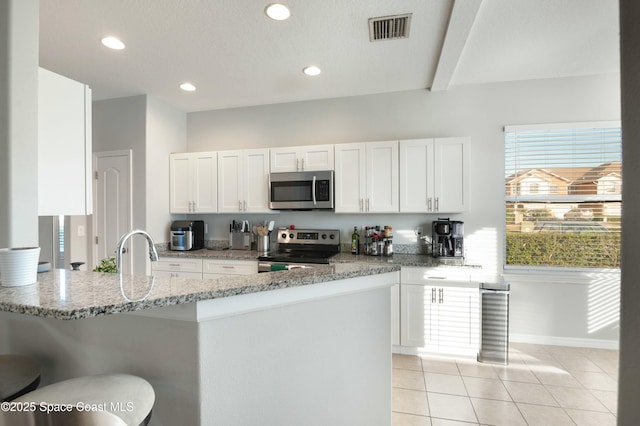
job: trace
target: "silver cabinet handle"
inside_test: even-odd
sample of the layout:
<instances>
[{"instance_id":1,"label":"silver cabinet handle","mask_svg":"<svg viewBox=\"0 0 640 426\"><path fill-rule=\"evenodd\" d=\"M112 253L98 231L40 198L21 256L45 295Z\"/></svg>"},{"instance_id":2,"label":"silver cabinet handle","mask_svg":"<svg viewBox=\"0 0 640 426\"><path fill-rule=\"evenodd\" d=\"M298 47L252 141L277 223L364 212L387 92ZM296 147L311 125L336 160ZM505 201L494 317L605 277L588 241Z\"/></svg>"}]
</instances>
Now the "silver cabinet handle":
<instances>
[{"instance_id":1,"label":"silver cabinet handle","mask_svg":"<svg viewBox=\"0 0 640 426\"><path fill-rule=\"evenodd\" d=\"M243 202L243 210L246 211L247 211L247 203L245 199Z\"/></svg>"},{"instance_id":2,"label":"silver cabinet handle","mask_svg":"<svg viewBox=\"0 0 640 426\"><path fill-rule=\"evenodd\" d=\"M428 197L428 211L432 211L432 197Z\"/></svg>"},{"instance_id":3,"label":"silver cabinet handle","mask_svg":"<svg viewBox=\"0 0 640 426\"><path fill-rule=\"evenodd\" d=\"M368 197L366 200L366 211L369 212L370 210L370 200Z\"/></svg>"},{"instance_id":4,"label":"silver cabinet handle","mask_svg":"<svg viewBox=\"0 0 640 426\"><path fill-rule=\"evenodd\" d=\"M242 202L240 199L238 202L239 208L238 206L240 212L241 210L242 212Z\"/></svg>"},{"instance_id":5,"label":"silver cabinet handle","mask_svg":"<svg viewBox=\"0 0 640 426\"><path fill-rule=\"evenodd\" d=\"M305 167L304 162L304 158L301 158L301 170L304 171Z\"/></svg>"},{"instance_id":6,"label":"silver cabinet handle","mask_svg":"<svg viewBox=\"0 0 640 426\"><path fill-rule=\"evenodd\" d=\"M441 288L439 290L439 302L441 305L444 301L444 290L445 289Z\"/></svg>"},{"instance_id":7,"label":"silver cabinet handle","mask_svg":"<svg viewBox=\"0 0 640 426\"><path fill-rule=\"evenodd\" d=\"M435 200L435 211L439 211L439 197L436 197Z\"/></svg>"},{"instance_id":8,"label":"silver cabinet handle","mask_svg":"<svg viewBox=\"0 0 640 426\"><path fill-rule=\"evenodd\" d=\"M359 210L362 211L363 211L363 200L361 197L359 200Z\"/></svg>"},{"instance_id":9,"label":"silver cabinet handle","mask_svg":"<svg viewBox=\"0 0 640 426\"><path fill-rule=\"evenodd\" d=\"M432 294L431 301L432 305L434 303L436 303L436 289L434 286L432 289Z\"/></svg>"},{"instance_id":10,"label":"silver cabinet handle","mask_svg":"<svg viewBox=\"0 0 640 426\"><path fill-rule=\"evenodd\" d=\"M236 267L232 266L224 265L221 267L224 269L233 269Z\"/></svg>"}]
</instances>

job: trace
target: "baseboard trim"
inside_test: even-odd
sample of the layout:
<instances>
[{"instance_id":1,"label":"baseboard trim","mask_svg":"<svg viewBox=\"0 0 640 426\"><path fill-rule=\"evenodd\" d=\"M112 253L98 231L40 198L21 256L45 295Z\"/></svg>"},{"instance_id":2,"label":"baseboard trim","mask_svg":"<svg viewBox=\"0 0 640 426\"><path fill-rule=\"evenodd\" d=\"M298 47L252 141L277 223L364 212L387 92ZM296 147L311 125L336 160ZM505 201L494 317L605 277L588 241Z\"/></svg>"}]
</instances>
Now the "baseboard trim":
<instances>
[{"instance_id":1,"label":"baseboard trim","mask_svg":"<svg viewBox=\"0 0 640 426\"><path fill-rule=\"evenodd\" d=\"M580 347L619 350L619 342L616 340L590 339L549 336L518 334L510 333L509 337L510 342L549 345L557 346Z\"/></svg>"}]
</instances>

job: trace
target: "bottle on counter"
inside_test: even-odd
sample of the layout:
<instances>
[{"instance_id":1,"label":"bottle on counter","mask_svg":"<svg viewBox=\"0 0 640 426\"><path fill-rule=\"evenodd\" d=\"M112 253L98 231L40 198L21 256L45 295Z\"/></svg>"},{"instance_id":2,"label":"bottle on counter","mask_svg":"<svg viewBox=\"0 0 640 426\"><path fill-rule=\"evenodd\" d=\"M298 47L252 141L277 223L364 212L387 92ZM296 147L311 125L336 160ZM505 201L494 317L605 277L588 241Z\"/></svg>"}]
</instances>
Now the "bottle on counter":
<instances>
[{"instance_id":1,"label":"bottle on counter","mask_svg":"<svg viewBox=\"0 0 640 426\"><path fill-rule=\"evenodd\" d=\"M361 254L360 253L360 243L358 230L356 226L354 226L354 231L352 235L351 248L351 253L355 255Z\"/></svg>"}]
</instances>

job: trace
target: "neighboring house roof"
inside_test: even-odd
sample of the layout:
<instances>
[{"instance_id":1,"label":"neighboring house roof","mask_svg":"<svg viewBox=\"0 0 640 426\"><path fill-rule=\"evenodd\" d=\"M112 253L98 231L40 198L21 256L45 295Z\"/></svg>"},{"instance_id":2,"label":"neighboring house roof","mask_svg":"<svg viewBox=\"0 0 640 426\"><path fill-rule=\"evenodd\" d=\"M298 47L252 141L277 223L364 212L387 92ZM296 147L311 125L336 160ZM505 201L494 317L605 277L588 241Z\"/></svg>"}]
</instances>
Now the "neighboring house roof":
<instances>
[{"instance_id":1,"label":"neighboring house roof","mask_svg":"<svg viewBox=\"0 0 640 426\"><path fill-rule=\"evenodd\" d=\"M576 171L583 173L589 170L591 168L533 168L531 169L524 169L506 177L506 181L508 184L531 176L538 176L545 175L549 177L562 180L568 184L573 180L565 176L576 175Z\"/></svg>"},{"instance_id":2,"label":"neighboring house roof","mask_svg":"<svg viewBox=\"0 0 640 426\"><path fill-rule=\"evenodd\" d=\"M544 175L565 181L570 185L578 185L586 183L593 183L606 176L616 176L621 177L621 162L608 162L595 167L578 167L556 168L541 168L523 169L506 177L506 183L509 184L527 177Z\"/></svg>"},{"instance_id":3,"label":"neighboring house roof","mask_svg":"<svg viewBox=\"0 0 640 426\"><path fill-rule=\"evenodd\" d=\"M593 183L606 176L616 176L621 178L621 162L608 162L592 168L576 179L571 183L574 185L585 183Z\"/></svg>"}]
</instances>

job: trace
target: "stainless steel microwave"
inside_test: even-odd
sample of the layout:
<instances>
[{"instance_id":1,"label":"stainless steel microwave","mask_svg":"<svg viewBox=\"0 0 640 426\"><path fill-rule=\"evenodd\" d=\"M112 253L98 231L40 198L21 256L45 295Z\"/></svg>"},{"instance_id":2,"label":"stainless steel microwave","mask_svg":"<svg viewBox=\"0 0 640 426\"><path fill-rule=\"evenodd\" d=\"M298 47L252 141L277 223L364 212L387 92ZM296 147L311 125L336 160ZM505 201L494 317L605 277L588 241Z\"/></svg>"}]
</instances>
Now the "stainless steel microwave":
<instances>
[{"instance_id":1,"label":"stainless steel microwave","mask_svg":"<svg viewBox=\"0 0 640 426\"><path fill-rule=\"evenodd\" d=\"M269 205L270 209L281 210L304 210L327 209L334 209L334 171L308 171L306 172L291 172L271 173L269 176Z\"/></svg>"}]
</instances>

